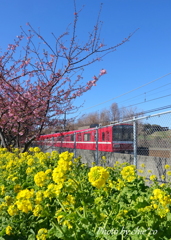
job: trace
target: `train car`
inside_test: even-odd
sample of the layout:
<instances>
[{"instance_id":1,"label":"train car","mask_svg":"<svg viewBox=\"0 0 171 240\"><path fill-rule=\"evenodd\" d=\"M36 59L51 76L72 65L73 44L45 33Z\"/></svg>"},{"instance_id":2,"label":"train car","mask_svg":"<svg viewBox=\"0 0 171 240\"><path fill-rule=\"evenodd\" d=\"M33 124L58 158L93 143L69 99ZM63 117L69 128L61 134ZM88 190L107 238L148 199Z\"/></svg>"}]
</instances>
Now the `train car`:
<instances>
[{"instance_id":1,"label":"train car","mask_svg":"<svg viewBox=\"0 0 171 240\"><path fill-rule=\"evenodd\" d=\"M125 153L129 153L133 152L133 126L129 124L119 124L117 125L113 125L105 127L98 128L98 130L94 128L77 130L65 132L56 133L47 135L43 135L38 139L39 145L43 145L50 146L66 148L72 148L90 150L96 150L98 146L98 151L114 152ZM97 142L97 138L98 140L98 145Z\"/></svg>"}]
</instances>

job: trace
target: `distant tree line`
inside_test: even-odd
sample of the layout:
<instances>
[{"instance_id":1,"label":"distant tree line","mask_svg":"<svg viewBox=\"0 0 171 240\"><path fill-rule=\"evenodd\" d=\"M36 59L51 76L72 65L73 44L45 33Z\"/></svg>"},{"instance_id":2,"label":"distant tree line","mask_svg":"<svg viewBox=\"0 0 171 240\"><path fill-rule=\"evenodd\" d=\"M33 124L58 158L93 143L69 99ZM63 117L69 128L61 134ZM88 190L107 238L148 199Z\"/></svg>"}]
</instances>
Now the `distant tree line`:
<instances>
[{"instance_id":1,"label":"distant tree line","mask_svg":"<svg viewBox=\"0 0 171 240\"><path fill-rule=\"evenodd\" d=\"M147 123L149 124L144 124L143 127L143 131L147 134L151 134L158 131L167 131L170 129L167 127L163 127L159 125L155 124L151 124Z\"/></svg>"},{"instance_id":2,"label":"distant tree line","mask_svg":"<svg viewBox=\"0 0 171 240\"><path fill-rule=\"evenodd\" d=\"M110 124L112 122L118 122L125 121L129 119L131 119L138 113L137 108L129 108L121 107L120 109L117 103L112 103L110 107L108 109L104 109L100 111L96 111L88 114L84 114L77 120L73 123L73 122L68 125L69 129L77 129L81 127L88 126L95 124L100 124L103 126ZM140 113L138 114L142 114L144 113Z\"/></svg>"}]
</instances>

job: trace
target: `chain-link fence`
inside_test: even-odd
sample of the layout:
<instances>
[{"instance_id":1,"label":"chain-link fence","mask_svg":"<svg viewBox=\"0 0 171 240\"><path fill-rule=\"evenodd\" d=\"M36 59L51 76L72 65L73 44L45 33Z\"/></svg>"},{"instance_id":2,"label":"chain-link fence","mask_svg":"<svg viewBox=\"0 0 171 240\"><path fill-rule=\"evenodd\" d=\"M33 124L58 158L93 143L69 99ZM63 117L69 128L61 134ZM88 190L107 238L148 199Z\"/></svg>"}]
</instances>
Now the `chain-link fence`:
<instances>
[{"instance_id":1,"label":"chain-link fence","mask_svg":"<svg viewBox=\"0 0 171 240\"><path fill-rule=\"evenodd\" d=\"M138 148L137 150L139 154L160 157L165 157L170 158L171 156L171 126L171 112L167 112L169 113L155 114L157 115L147 117L141 120L137 124L137 140Z\"/></svg>"},{"instance_id":2,"label":"chain-link fence","mask_svg":"<svg viewBox=\"0 0 171 240\"><path fill-rule=\"evenodd\" d=\"M74 150L75 154L77 149L92 150L97 151L97 157L99 151L132 154L136 157L136 155L150 156L167 158L171 158L171 111L156 114L137 118L135 117L130 120L125 121L111 124L107 126L102 126L94 128L83 130L79 130L63 133L45 135L39 143L45 146L50 148L55 146L60 148L60 152L66 148L70 148Z\"/></svg>"},{"instance_id":3,"label":"chain-link fence","mask_svg":"<svg viewBox=\"0 0 171 240\"><path fill-rule=\"evenodd\" d=\"M69 150L74 152L74 157L82 156L84 162L90 163L94 162L99 166L101 163L102 157L106 156L108 166L115 164L116 159L122 162L128 162L135 165L136 167L140 167L140 165L145 163L154 173L160 177L166 175L165 164L171 164L171 111L170 111L160 113L141 117L135 117L130 120L111 124L107 126L100 126L93 128L58 133L41 136L41 140L36 143L45 151L57 150L61 152ZM89 159L84 161L84 158Z\"/></svg>"}]
</instances>

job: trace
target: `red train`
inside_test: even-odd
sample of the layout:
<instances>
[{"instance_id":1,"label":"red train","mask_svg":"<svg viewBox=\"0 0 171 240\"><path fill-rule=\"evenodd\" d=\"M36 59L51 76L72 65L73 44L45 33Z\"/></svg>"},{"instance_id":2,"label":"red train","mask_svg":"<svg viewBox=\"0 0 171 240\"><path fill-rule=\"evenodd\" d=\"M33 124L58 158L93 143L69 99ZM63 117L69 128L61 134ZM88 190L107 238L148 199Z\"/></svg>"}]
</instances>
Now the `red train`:
<instances>
[{"instance_id":1,"label":"red train","mask_svg":"<svg viewBox=\"0 0 171 240\"><path fill-rule=\"evenodd\" d=\"M98 150L100 151L113 152L125 153L129 153L133 152L133 126L129 124L119 124L117 125L113 125L96 129L94 128L70 131L51 134L45 135L41 135L39 139L38 140L38 144L41 145L52 146L56 147L69 148L73 148L89 150L96 150L98 145ZM98 139L98 144L97 146L96 136Z\"/></svg>"}]
</instances>

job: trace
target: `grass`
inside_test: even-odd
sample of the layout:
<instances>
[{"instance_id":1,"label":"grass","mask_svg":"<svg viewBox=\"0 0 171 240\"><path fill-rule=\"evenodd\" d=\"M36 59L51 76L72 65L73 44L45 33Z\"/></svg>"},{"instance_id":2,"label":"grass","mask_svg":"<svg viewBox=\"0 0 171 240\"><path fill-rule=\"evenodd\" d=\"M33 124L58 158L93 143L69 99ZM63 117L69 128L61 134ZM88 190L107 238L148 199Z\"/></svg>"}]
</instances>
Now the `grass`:
<instances>
[{"instance_id":1,"label":"grass","mask_svg":"<svg viewBox=\"0 0 171 240\"><path fill-rule=\"evenodd\" d=\"M159 137L163 139L167 139L171 138L171 130L167 130L169 131L158 131L148 135L144 135L142 134L138 136L138 138L143 140L144 139L148 140L152 140Z\"/></svg>"}]
</instances>

